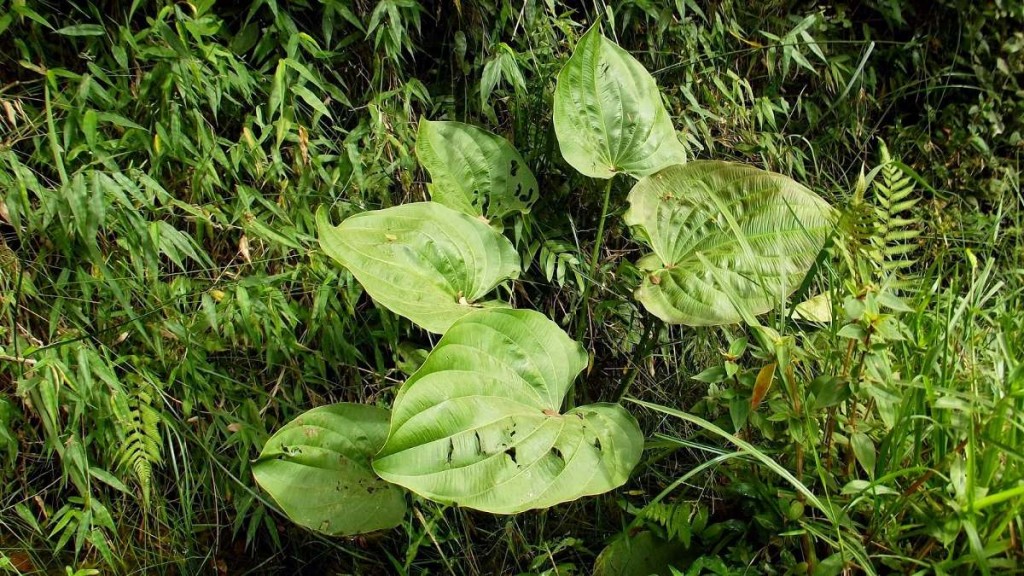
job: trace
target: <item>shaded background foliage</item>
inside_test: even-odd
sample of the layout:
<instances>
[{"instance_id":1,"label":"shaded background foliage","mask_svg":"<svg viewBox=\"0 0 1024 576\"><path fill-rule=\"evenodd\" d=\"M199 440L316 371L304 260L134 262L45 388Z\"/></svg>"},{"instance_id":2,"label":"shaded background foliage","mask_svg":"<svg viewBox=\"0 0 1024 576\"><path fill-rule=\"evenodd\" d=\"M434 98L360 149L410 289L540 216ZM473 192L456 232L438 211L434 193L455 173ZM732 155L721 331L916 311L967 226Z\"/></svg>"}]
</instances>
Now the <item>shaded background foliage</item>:
<instances>
[{"instance_id":1,"label":"shaded background foliage","mask_svg":"<svg viewBox=\"0 0 1024 576\"><path fill-rule=\"evenodd\" d=\"M651 455L624 492L517 517L490 517L418 502L400 530L355 540L326 540L291 527L256 490L248 467L271 432L305 408L335 400L386 404L432 340L407 322L372 305L352 278L315 248L313 212L323 204L336 216L427 198L413 150L418 118L461 120L503 134L519 149L539 179L541 197L531 215L508 230L529 269L506 296L581 332L595 362L576 393L580 401L609 400L624 378L636 379L635 396L734 423L733 396L748 402L753 391L706 373L741 334L733 329L656 329L631 300L639 251L613 219L594 299L574 315L601 199L595 184L573 173L558 153L550 116L554 77L586 26L603 17L606 32L653 71L691 156L738 159L793 176L854 215L866 196L857 176L881 164L879 139L901 164L877 176L867 198L915 188L898 225L912 230L899 279L912 282L904 322L912 336L881 354L865 338L846 340L831 330L802 339L807 365L836 376L882 357L908 422L916 415L933 423L929 430L879 426L865 436L882 463L892 436L905 432L918 439L909 455L893 451L878 472L920 467L921 475L896 482L903 496L886 515L850 508L867 550L889 570L938 561L945 571L1009 568L1020 556L1020 498L997 502L983 516L957 498L957 477L1011 490L1021 482L1020 432L1024 390L1020 382L1021 149L1024 6L1019 2L714 2L637 0L587 3L387 0L253 1L248 3L0 0L0 549L9 570L102 566L114 572L309 571L503 573L588 570L596 554L654 494L709 457L708 451L654 437ZM691 479L678 498L689 526L711 511L706 535L721 563L768 573L807 570L808 545L789 531L814 531L787 507L797 501L777 479L743 462ZM760 426L743 433L793 470L822 439L779 429L788 420L774 388ZM807 474L829 491L868 474L861 449L856 466ZM723 448L713 440L647 413L644 428ZM838 266L823 266L821 285L873 284ZM656 530L679 525L678 509L652 509L643 516ZM833 415L823 412L815 427L824 431ZM742 374L762 366L747 356Z\"/></svg>"}]
</instances>

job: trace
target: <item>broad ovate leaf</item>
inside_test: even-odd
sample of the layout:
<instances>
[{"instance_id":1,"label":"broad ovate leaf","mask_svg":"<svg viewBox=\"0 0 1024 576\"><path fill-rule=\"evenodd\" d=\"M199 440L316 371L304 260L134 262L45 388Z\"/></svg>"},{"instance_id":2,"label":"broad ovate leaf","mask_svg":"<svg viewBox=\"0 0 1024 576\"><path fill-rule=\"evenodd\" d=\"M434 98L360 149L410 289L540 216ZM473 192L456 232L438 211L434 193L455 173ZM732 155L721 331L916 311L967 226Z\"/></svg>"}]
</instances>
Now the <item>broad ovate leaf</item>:
<instances>
[{"instance_id":1,"label":"broad ovate leaf","mask_svg":"<svg viewBox=\"0 0 1024 576\"><path fill-rule=\"evenodd\" d=\"M406 383L395 400L389 439L373 463L379 476L430 499L494 513L509 514L545 507L610 490L623 484L642 453L643 437L635 419L618 404L592 404L559 413L566 391L587 364L586 350L541 313L527 310L491 309L468 314L451 326L420 368Z\"/></svg>"},{"instance_id":2,"label":"broad ovate leaf","mask_svg":"<svg viewBox=\"0 0 1024 576\"><path fill-rule=\"evenodd\" d=\"M649 531L643 531L635 534L625 533L620 535L600 553L594 564L592 576L644 576L657 575L671 576L673 567L682 567L690 565L699 553L688 553L687 547L677 539L666 540Z\"/></svg>"},{"instance_id":3,"label":"broad ovate leaf","mask_svg":"<svg viewBox=\"0 0 1024 576\"><path fill-rule=\"evenodd\" d=\"M667 322L696 326L734 323L770 311L798 287L823 246L833 226L833 212L829 205L812 191L785 176L734 163L718 161L699 161L673 166L638 181L628 196L630 206L623 218L640 238L654 250L637 263L646 275L635 296L649 311Z\"/></svg>"},{"instance_id":4,"label":"broad ovate leaf","mask_svg":"<svg viewBox=\"0 0 1024 576\"><path fill-rule=\"evenodd\" d=\"M458 318L483 307L504 306L503 302L483 300L502 281L518 277L520 270L519 257L510 241L481 220L434 202L421 202L357 214L336 227L329 223L325 209L317 212L320 243L325 252L348 269L378 304L412 321L430 332L443 333Z\"/></svg>"},{"instance_id":5,"label":"broad ovate leaf","mask_svg":"<svg viewBox=\"0 0 1024 576\"><path fill-rule=\"evenodd\" d=\"M351 535L391 528L399 524L405 515L406 501L403 489L382 480L372 471L370 459L384 444L387 436L389 414L387 410L367 405L340 403L312 409L299 416L277 431L266 444L253 467L254 478L294 523L328 535Z\"/></svg>"},{"instance_id":6,"label":"broad ovate leaf","mask_svg":"<svg viewBox=\"0 0 1024 576\"><path fill-rule=\"evenodd\" d=\"M832 295L826 292L810 298L796 305L793 316L798 319L821 324L827 324L831 323L833 319L832 300Z\"/></svg>"},{"instance_id":7,"label":"broad ovate leaf","mask_svg":"<svg viewBox=\"0 0 1024 576\"><path fill-rule=\"evenodd\" d=\"M625 172L637 178L656 172L666 166L686 162L686 150L679 141L654 79L640 63L624 50L608 39L594 26L580 40L573 54L558 75L554 101L554 125L562 155L569 164L586 176L606 179Z\"/></svg>"},{"instance_id":8,"label":"broad ovate leaf","mask_svg":"<svg viewBox=\"0 0 1024 576\"><path fill-rule=\"evenodd\" d=\"M431 200L472 216L481 216L491 221L497 221L513 213L527 213L537 198L538 188L537 180L520 154L506 139L474 126L458 122L420 120L416 144L417 157L432 179L428 187Z\"/></svg>"}]
</instances>

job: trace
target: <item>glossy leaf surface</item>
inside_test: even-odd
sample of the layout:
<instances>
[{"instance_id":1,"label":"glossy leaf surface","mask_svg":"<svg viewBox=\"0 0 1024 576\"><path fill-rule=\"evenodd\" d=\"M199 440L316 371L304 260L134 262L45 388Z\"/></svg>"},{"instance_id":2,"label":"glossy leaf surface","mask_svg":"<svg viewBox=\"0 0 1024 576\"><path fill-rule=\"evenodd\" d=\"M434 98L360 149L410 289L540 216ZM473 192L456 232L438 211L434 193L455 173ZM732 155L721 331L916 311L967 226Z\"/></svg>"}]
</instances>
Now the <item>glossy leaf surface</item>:
<instances>
[{"instance_id":1,"label":"glossy leaf surface","mask_svg":"<svg viewBox=\"0 0 1024 576\"><path fill-rule=\"evenodd\" d=\"M430 175L431 182L428 186L431 200L472 216L482 216L491 221L499 220L515 212L527 213L537 198L538 188L537 180L518 151L505 139L480 128L459 122L420 120L415 152L420 162Z\"/></svg>"},{"instance_id":2,"label":"glossy leaf surface","mask_svg":"<svg viewBox=\"0 0 1024 576\"><path fill-rule=\"evenodd\" d=\"M358 214L347 219L337 228L330 224L324 211L317 213L320 244L327 254L350 270L366 291L378 304L412 321L430 332L442 333L458 318L481 307L504 306L503 302L483 300L502 281L518 277L520 270L519 257L510 241L480 220L434 202L421 202Z\"/></svg>"},{"instance_id":3,"label":"glossy leaf surface","mask_svg":"<svg viewBox=\"0 0 1024 576\"><path fill-rule=\"evenodd\" d=\"M642 453L643 437L634 418L618 404L584 405L560 415L559 409L571 383L587 364L587 353L552 321L535 311L491 309L467 315L454 324L396 397L388 442L373 463L378 475L430 499L495 513L509 514L556 504L607 491L623 484Z\"/></svg>"},{"instance_id":4,"label":"glossy leaf surface","mask_svg":"<svg viewBox=\"0 0 1024 576\"><path fill-rule=\"evenodd\" d=\"M253 468L256 481L294 522L304 527L330 535L351 535L391 528L399 524L405 515L406 502L403 490L380 479L371 469L370 458L385 444L388 428L388 411L377 407L357 404L339 403L309 410L279 429L266 444Z\"/></svg>"},{"instance_id":5,"label":"glossy leaf surface","mask_svg":"<svg viewBox=\"0 0 1024 576\"><path fill-rule=\"evenodd\" d=\"M833 226L831 207L813 192L785 176L734 163L715 161L697 161L670 167L638 182L628 196L630 206L623 218L654 251L637 263L647 274L635 295L648 310L667 322L694 325L714 325L738 322L746 315L759 315L772 309L796 289L815 260Z\"/></svg>"},{"instance_id":6,"label":"glossy leaf surface","mask_svg":"<svg viewBox=\"0 0 1024 576\"><path fill-rule=\"evenodd\" d=\"M626 173L638 178L655 172L667 166L686 162L686 150L679 141L654 79L640 63L627 52L603 36L595 25L581 38L572 56L558 75L554 101L554 125L562 155L569 164L586 176L607 179L619 173Z\"/></svg>"}]
</instances>

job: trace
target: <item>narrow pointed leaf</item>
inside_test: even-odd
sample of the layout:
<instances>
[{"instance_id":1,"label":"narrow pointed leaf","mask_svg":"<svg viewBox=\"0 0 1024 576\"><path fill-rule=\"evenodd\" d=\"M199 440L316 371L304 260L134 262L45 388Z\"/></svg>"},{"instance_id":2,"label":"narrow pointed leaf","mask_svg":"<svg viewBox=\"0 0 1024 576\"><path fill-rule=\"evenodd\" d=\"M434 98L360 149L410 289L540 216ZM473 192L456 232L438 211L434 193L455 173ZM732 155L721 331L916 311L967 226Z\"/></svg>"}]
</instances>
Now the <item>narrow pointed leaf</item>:
<instances>
[{"instance_id":1,"label":"narrow pointed leaf","mask_svg":"<svg viewBox=\"0 0 1024 576\"><path fill-rule=\"evenodd\" d=\"M810 190L787 177L738 164L718 161L698 161L667 168L638 182L628 196L630 207L623 217L638 236L654 250L637 263L647 273L635 296L647 309L665 321L697 326L735 323L769 311L794 291L799 285L822 248L835 220L828 204Z\"/></svg>"},{"instance_id":2,"label":"narrow pointed leaf","mask_svg":"<svg viewBox=\"0 0 1024 576\"><path fill-rule=\"evenodd\" d=\"M654 79L640 63L627 52L603 36L595 25L580 40L572 56L558 75L554 101L554 125L562 155L569 164L586 176L606 179L625 172L637 178L656 172L666 166L686 162L686 150L679 141Z\"/></svg>"},{"instance_id":3,"label":"narrow pointed leaf","mask_svg":"<svg viewBox=\"0 0 1024 576\"><path fill-rule=\"evenodd\" d=\"M472 216L482 216L491 221L499 220L516 212L527 213L537 198L538 188L537 180L518 151L505 139L482 129L464 123L420 120L415 152L420 162L430 175L432 182L428 184L431 200Z\"/></svg>"},{"instance_id":4,"label":"narrow pointed leaf","mask_svg":"<svg viewBox=\"0 0 1024 576\"><path fill-rule=\"evenodd\" d=\"M371 469L370 458L384 445L388 428L388 411L380 408L357 404L339 403L309 410L278 430L267 443L253 467L253 472L257 482L296 524L330 535L351 535L391 528L399 524L405 515L406 502L403 490L380 479Z\"/></svg>"},{"instance_id":5,"label":"narrow pointed leaf","mask_svg":"<svg viewBox=\"0 0 1024 576\"><path fill-rule=\"evenodd\" d=\"M417 372L407 382L395 400L389 440L373 464L380 477L403 486L427 498L495 513L509 514L545 507L610 490L623 484L642 453L643 437L634 418L618 404L596 404L578 407L562 415L558 412L569 386L587 364L587 353L552 321L535 311L494 309L469 314L453 324Z\"/></svg>"},{"instance_id":6,"label":"narrow pointed leaf","mask_svg":"<svg viewBox=\"0 0 1024 576\"><path fill-rule=\"evenodd\" d=\"M773 362L761 368L756 378L754 387L750 401L750 408L755 410L759 406L769 390L773 381L777 364Z\"/></svg>"},{"instance_id":7,"label":"narrow pointed leaf","mask_svg":"<svg viewBox=\"0 0 1024 576\"><path fill-rule=\"evenodd\" d=\"M499 283L518 276L520 269L519 256L509 240L480 220L433 202L422 202L358 214L347 219L338 227L331 226L323 209L317 213L320 244L326 253L350 270L366 291L378 304L412 321L430 332L442 333L458 318L481 307L504 306L503 302L483 300Z\"/></svg>"}]
</instances>

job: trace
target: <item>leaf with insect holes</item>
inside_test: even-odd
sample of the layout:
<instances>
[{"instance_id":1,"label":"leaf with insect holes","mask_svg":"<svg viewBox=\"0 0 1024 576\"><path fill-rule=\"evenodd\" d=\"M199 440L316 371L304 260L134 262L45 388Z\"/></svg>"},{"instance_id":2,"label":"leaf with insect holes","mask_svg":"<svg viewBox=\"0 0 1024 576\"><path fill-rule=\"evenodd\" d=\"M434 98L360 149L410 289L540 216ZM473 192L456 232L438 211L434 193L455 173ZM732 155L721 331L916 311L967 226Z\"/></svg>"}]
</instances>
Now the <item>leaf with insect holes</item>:
<instances>
[{"instance_id":1,"label":"leaf with insect holes","mask_svg":"<svg viewBox=\"0 0 1024 576\"><path fill-rule=\"evenodd\" d=\"M623 172L637 178L656 172L664 167L686 162L686 150L679 141L654 79L642 65L627 52L601 34L595 25L580 39L573 54L558 75L553 104L554 127L562 155L569 164L586 176L607 179Z\"/></svg>"},{"instance_id":2,"label":"leaf with insect holes","mask_svg":"<svg viewBox=\"0 0 1024 576\"><path fill-rule=\"evenodd\" d=\"M431 200L472 216L481 216L490 221L497 221L513 213L528 213L538 194L537 180L518 151L505 139L475 126L458 122L420 120L416 144L416 154L420 162L430 175L432 181L428 185Z\"/></svg>"},{"instance_id":3,"label":"leaf with insect holes","mask_svg":"<svg viewBox=\"0 0 1024 576\"><path fill-rule=\"evenodd\" d=\"M490 309L467 314L451 326L417 372L404 385L395 399L388 442L374 460L374 470L383 478L429 499L494 513L509 514L545 507L612 490L625 482L643 450L643 436L635 419L618 404L596 404L581 406L562 414L558 411L575 377L587 366L587 351L544 315L530 310Z\"/></svg>"},{"instance_id":4,"label":"leaf with insect holes","mask_svg":"<svg viewBox=\"0 0 1024 576\"><path fill-rule=\"evenodd\" d=\"M325 252L349 270L375 302L431 332L442 334L456 319L483 307L507 306L504 302L483 299L500 283L520 274L519 256L509 240L480 220L434 202L421 202L358 214L347 219L337 227L331 226L325 209L317 210L317 219L320 243Z\"/></svg>"},{"instance_id":5,"label":"leaf with insect holes","mask_svg":"<svg viewBox=\"0 0 1024 576\"><path fill-rule=\"evenodd\" d=\"M370 459L384 444L388 429L388 411L377 407L350 403L339 403L309 410L279 429L267 442L253 467L253 473L257 482L273 499L294 523L331 536L351 535L391 528L398 525L405 516L406 502L403 490L378 478L371 468Z\"/></svg>"},{"instance_id":6,"label":"leaf with insect holes","mask_svg":"<svg viewBox=\"0 0 1024 576\"><path fill-rule=\"evenodd\" d=\"M670 167L640 180L627 196L630 206L623 217L638 238L654 251L640 259L638 266L647 273L635 296L648 310L666 322L698 326L734 323L771 310L799 286L832 229L834 219L831 207L810 190L787 177L748 166L722 161L697 161Z\"/></svg>"}]
</instances>

